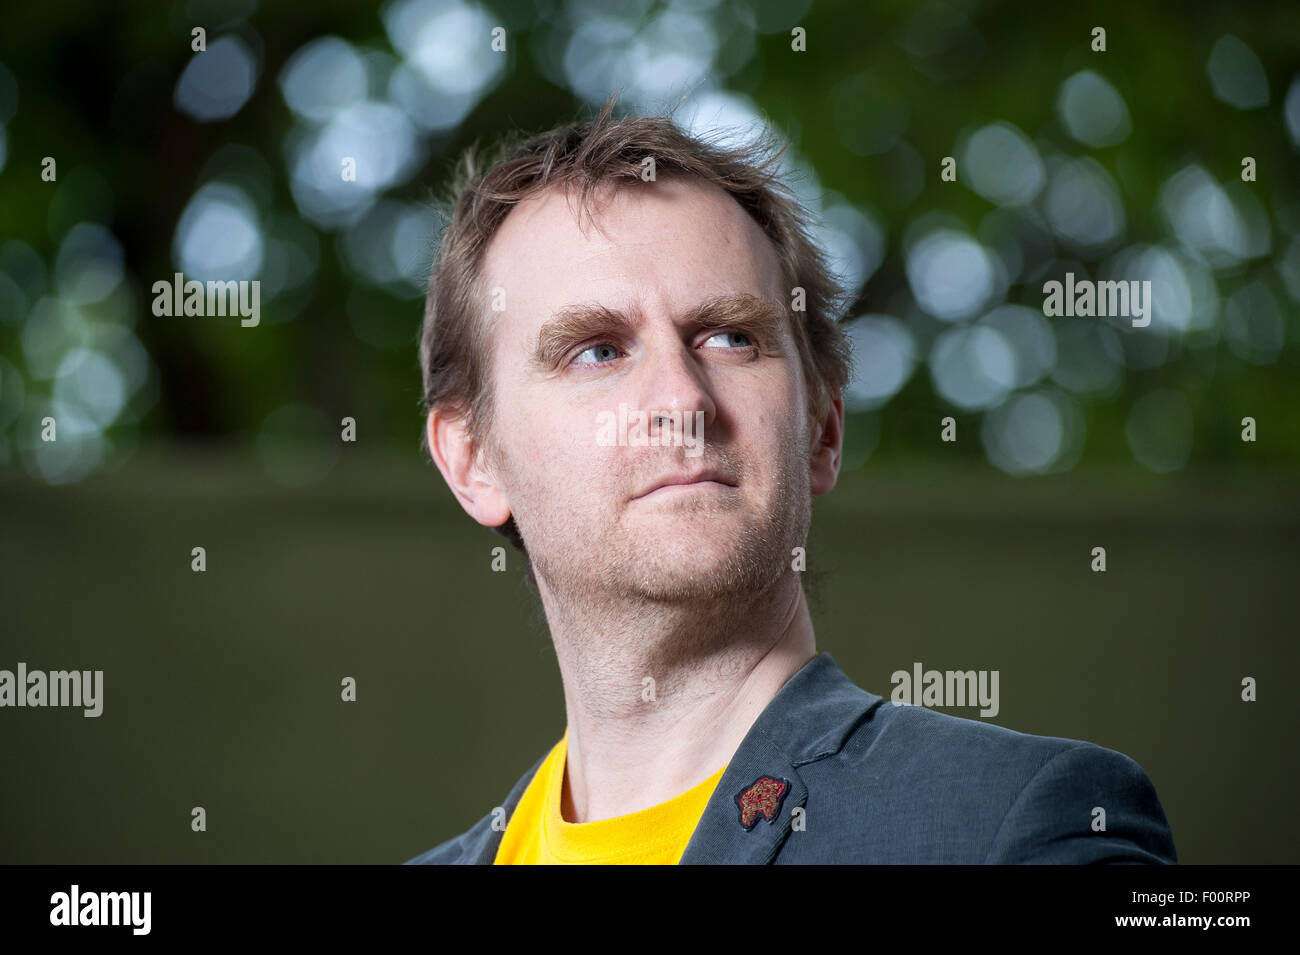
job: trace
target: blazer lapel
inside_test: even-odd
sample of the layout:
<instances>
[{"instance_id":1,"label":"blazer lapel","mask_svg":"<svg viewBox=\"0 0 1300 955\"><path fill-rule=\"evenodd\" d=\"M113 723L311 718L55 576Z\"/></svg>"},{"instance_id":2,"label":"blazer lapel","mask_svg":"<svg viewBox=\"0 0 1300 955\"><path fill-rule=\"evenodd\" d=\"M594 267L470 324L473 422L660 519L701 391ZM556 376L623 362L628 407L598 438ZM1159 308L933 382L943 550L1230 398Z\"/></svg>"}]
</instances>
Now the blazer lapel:
<instances>
[{"instance_id":1,"label":"blazer lapel","mask_svg":"<svg viewBox=\"0 0 1300 955\"><path fill-rule=\"evenodd\" d=\"M809 794L806 786L786 755L761 733L756 735L752 728L720 780L678 864L768 864L791 829L794 808L805 806Z\"/></svg>"},{"instance_id":2,"label":"blazer lapel","mask_svg":"<svg viewBox=\"0 0 1300 955\"><path fill-rule=\"evenodd\" d=\"M493 829L490 823L473 833L455 864L466 865L492 865L505 832ZM528 785L549 753L549 749L534 765L531 769L520 778L508 794L503 805L506 824L512 818L516 807Z\"/></svg>"},{"instance_id":3,"label":"blazer lapel","mask_svg":"<svg viewBox=\"0 0 1300 955\"><path fill-rule=\"evenodd\" d=\"M838 752L848 734L882 699L854 685L828 652L819 652L794 674L770 701L742 741L706 807L678 864L770 864L792 828L795 807L805 807L810 793L796 768Z\"/></svg>"}]
</instances>

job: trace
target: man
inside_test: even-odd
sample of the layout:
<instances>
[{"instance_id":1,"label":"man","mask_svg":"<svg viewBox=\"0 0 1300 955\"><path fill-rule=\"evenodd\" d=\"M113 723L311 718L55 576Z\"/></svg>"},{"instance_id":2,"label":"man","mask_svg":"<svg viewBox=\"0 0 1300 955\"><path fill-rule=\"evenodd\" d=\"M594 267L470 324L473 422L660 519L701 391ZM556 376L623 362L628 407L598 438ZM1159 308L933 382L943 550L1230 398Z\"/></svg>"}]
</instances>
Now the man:
<instances>
[{"instance_id":1,"label":"man","mask_svg":"<svg viewBox=\"0 0 1300 955\"><path fill-rule=\"evenodd\" d=\"M417 863L1176 862L1171 835L1155 791L1136 762L1088 742L1033 736L888 701L857 687L816 644L796 558L810 528L812 497L831 491L840 465L848 352L835 318L843 296L807 233L806 215L777 182L766 143L730 152L696 141L662 118L612 119L612 99L593 121L531 138L483 169L470 154L453 189L454 205L431 280L421 349L430 455L466 513L503 533L523 551L546 615L562 675L567 721L565 736L470 830L409 861Z\"/></svg>"}]
</instances>

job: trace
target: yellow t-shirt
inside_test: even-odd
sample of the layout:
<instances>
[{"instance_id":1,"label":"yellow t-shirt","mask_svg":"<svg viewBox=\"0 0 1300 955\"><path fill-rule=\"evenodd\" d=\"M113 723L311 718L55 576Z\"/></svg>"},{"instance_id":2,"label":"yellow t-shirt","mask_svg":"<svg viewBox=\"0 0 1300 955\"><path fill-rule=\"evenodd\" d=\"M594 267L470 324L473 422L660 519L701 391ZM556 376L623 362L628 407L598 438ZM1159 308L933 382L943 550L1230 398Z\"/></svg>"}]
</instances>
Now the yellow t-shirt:
<instances>
[{"instance_id":1,"label":"yellow t-shirt","mask_svg":"<svg viewBox=\"0 0 1300 955\"><path fill-rule=\"evenodd\" d=\"M585 823L569 823L562 818L561 805L566 762L567 729L527 786L504 833L493 864L677 864L726 766L688 791L650 808L618 817Z\"/></svg>"}]
</instances>

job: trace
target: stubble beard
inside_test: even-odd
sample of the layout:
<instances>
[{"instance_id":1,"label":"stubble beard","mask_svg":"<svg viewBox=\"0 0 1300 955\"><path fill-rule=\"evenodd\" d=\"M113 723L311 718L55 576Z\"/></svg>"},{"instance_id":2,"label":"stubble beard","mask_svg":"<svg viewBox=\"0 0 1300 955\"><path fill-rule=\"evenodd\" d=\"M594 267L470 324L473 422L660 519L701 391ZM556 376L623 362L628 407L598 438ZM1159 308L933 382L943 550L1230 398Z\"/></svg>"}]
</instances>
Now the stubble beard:
<instances>
[{"instance_id":1,"label":"stubble beard","mask_svg":"<svg viewBox=\"0 0 1300 955\"><path fill-rule=\"evenodd\" d=\"M640 603L668 609L694 603L705 613L728 605L745 606L770 589L790 568L793 548L804 544L811 520L811 499L807 461L782 453L767 508L756 512L745 510L745 500L729 501L709 494L657 504L628 503L616 521L604 525L600 535L583 534L594 526L589 514L566 513L565 507L532 513L546 503L529 494L535 507L515 516L538 576L562 601ZM688 523L696 535L712 524L731 539L720 543L715 536L706 547L695 546L684 536L674 537L675 529ZM748 468L730 466L725 452L716 459L726 473L744 475ZM626 515L640 509L635 521L624 521Z\"/></svg>"}]
</instances>

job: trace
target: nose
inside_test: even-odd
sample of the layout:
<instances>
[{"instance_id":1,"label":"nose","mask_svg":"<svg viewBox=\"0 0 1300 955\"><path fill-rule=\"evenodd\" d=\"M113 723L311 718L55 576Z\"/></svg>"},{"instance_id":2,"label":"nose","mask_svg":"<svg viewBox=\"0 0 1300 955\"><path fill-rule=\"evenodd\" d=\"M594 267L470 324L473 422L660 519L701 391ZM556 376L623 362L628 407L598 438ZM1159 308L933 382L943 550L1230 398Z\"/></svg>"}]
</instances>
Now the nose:
<instances>
[{"instance_id":1,"label":"nose","mask_svg":"<svg viewBox=\"0 0 1300 955\"><path fill-rule=\"evenodd\" d=\"M698 413L703 413L703 428L708 428L714 421L717 411L706 372L690 342L682 340L679 330L674 327L658 334L646 346L645 359L638 370L636 385L637 409L649 413L651 429L667 431L672 426L695 428Z\"/></svg>"}]
</instances>

